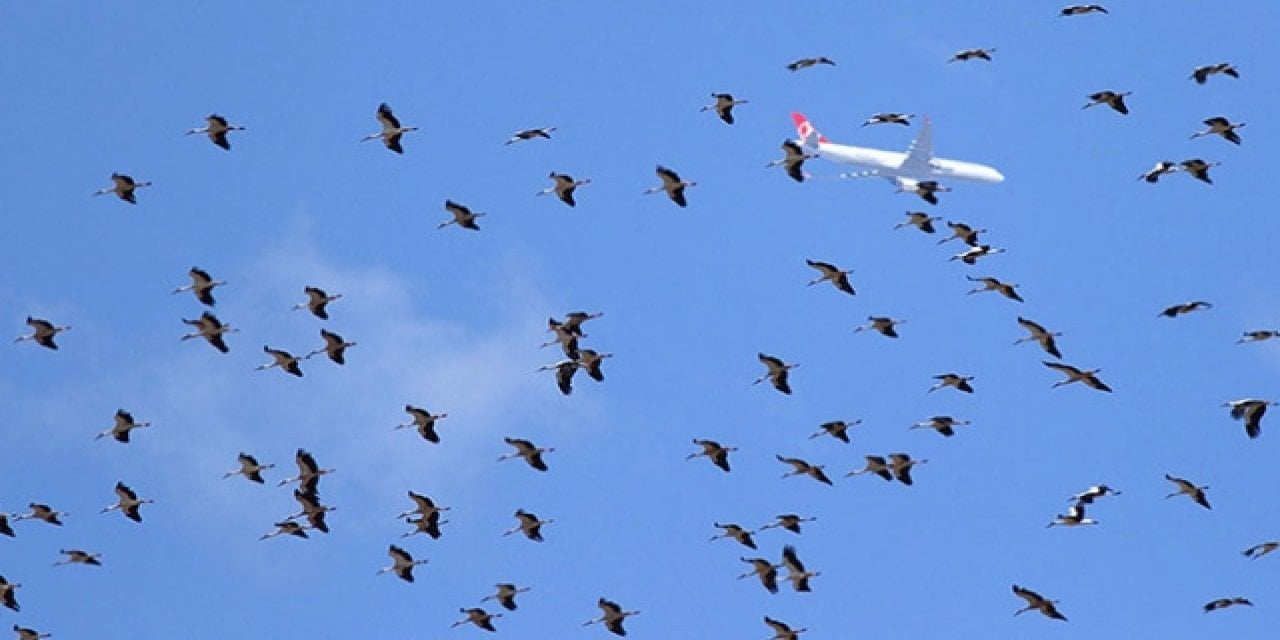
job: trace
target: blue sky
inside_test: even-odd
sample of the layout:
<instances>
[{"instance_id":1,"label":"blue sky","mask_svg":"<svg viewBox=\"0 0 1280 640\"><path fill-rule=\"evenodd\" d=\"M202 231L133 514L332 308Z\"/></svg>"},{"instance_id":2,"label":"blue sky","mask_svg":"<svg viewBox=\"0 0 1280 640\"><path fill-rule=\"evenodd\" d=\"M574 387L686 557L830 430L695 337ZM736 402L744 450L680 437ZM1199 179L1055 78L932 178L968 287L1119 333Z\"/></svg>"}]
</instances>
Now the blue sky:
<instances>
[{"instance_id":1,"label":"blue sky","mask_svg":"<svg viewBox=\"0 0 1280 640\"><path fill-rule=\"evenodd\" d=\"M1280 329L1269 183L1278 8L1270 3L1233 3L1227 20L1206 18L1206 7L1107 2L1111 15L1058 18L1059 3L857 3L635 5L388 2L297 10L233 1L200 7L136 2L8 4L0 12L0 163L9 179L0 317L17 337L28 314L74 326L55 353L24 342L0 356L2 512L37 500L71 512L62 528L24 521L0 545L0 574L17 583L22 612L0 617L59 637L222 638L229 635L427 638L482 634L448 626L502 581L533 587L496 626L505 637L607 637L601 627L581 628L602 595L643 613L626 625L639 638L765 637L764 614L811 630L805 637L1025 638L1268 637L1280 605L1276 556L1249 562L1239 551L1280 535L1268 489L1280 481L1271 415L1253 442L1219 404L1244 396L1279 399L1280 343L1234 345L1243 330ZM933 208L878 181L792 180L764 164L779 156L797 109L837 143L905 149L916 129L857 126L874 111L929 114L939 156L992 164L1008 177L1000 186L958 184ZM602 384L581 378L568 398L537 368L560 357L544 348L546 318L575 310L605 313L586 325L586 346L613 353ZM292 453L301 446L338 471L320 483L333 533L258 542L296 503L274 481L293 474ZM178 338L202 309L191 295L169 295L194 264L231 283L217 290L219 318L238 327L228 355ZM1009 251L970 268L946 260L959 247L893 225L917 209L990 229L988 241ZM820 575L807 595L736 580L742 555L776 558L787 543ZM1060 332L1064 362L1102 370L1113 395L1058 381L1013 319L1021 314ZM255 370L265 344L302 353L319 346L322 326L358 342L344 367L312 358L302 379ZM758 535L759 554L727 541L708 542L715 520L757 527L786 511L819 517L799 536L773 529ZM451 507L441 540L399 538L410 488ZM912 487L843 474L871 455L902 451L927 460ZM1089 509L1097 528L1044 529L1070 495L1102 481L1125 493ZM1134 179L1160 159L1221 161L1211 187L1177 174L1151 186ZM373 111L383 101L409 126L403 157L359 138L378 130ZM439 446L394 428L407 403L446 413ZM796 363L791 397L754 385L761 350ZM810 286L806 257L852 268L856 297ZM657 184L656 163L697 181L685 210L641 191ZM376 573L393 541L429 561L412 585ZM551 170L589 178L575 209L535 196ZM497 463L509 435L556 448L543 475L517 461ZM141 525L98 512L121 479L147 498ZM245 127L226 152L186 132L214 111ZM155 424L127 445L93 440L120 407ZM1014 582L1058 600L1069 624L1015 612ZM219 477L242 450L276 464L265 487ZM134 205L90 195L116 170L152 182ZM344 294L326 323L291 308L308 284ZM554 520L541 544L502 535L519 507ZM447 198L486 212L479 232L436 228ZM1188 137L1214 114L1245 122L1243 145ZM738 446L730 475L694 459L692 437ZM967 292L966 274L1018 282L1026 304ZM1208 485L1212 512L1168 494L1165 472ZM836 486L788 477L775 453L825 464ZM1131 90L1129 116L1079 106L1100 89ZM730 127L700 109L719 90L747 99ZM871 314L906 318L899 341L851 331ZM906 427L937 413L972 420L952 439ZM807 437L822 421L861 418L850 444ZM975 395L925 391L945 371L975 375ZM104 567L49 567L71 546L103 552ZM1188 80L1196 65L1233 61L1243 77ZM1155 316L1168 304L1207 299L1215 308L1172 320ZM514 130L556 125L553 139L502 146ZM1202 614L1205 601L1239 594L1258 606ZM955 51L995 46L994 62L945 63ZM788 61L822 54L838 65L788 73ZM806 166L819 179L845 169L819 160Z\"/></svg>"}]
</instances>

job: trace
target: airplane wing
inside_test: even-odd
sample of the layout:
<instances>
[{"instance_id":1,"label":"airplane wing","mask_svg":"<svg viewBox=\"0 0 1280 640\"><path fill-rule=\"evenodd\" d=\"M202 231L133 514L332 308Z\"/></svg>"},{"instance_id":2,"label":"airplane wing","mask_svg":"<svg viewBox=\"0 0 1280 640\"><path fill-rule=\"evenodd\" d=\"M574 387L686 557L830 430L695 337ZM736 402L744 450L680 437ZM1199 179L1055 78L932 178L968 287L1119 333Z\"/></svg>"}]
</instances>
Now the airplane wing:
<instances>
[{"instance_id":1,"label":"airplane wing","mask_svg":"<svg viewBox=\"0 0 1280 640\"><path fill-rule=\"evenodd\" d=\"M922 120L921 128L917 137L907 149L906 156L900 166L900 171L924 176L931 172L931 163L933 156L932 123L926 115Z\"/></svg>"}]
</instances>

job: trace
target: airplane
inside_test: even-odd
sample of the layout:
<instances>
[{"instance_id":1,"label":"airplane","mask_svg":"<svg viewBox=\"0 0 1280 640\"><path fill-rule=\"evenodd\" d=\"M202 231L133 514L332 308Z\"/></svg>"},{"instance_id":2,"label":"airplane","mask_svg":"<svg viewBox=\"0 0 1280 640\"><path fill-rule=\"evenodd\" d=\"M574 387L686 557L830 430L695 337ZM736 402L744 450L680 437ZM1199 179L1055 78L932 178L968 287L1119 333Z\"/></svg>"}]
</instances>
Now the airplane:
<instances>
[{"instance_id":1,"label":"airplane","mask_svg":"<svg viewBox=\"0 0 1280 640\"><path fill-rule=\"evenodd\" d=\"M957 180L985 183L1001 183L1005 177L993 167L975 163L939 158L933 156L932 123L927 117L923 117L920 133L904 153L832 143L816 129L803 114L794 111L792 118L803 146L820 157L837 163L866 167L862 171L839 174L840 178L883 177L902 190L913 190L919 182Z\"/></svg>"}]
</instances>

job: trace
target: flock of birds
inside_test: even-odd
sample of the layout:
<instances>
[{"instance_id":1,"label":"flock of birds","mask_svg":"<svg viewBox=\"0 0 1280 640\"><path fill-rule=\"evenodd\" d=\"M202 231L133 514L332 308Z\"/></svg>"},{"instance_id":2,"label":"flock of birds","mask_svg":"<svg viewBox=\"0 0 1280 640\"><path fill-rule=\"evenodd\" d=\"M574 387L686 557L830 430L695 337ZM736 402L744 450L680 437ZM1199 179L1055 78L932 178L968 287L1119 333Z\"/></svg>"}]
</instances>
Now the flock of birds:
<instances>
[{"instance_id":1,"label":"flock of birds","mask_svg":"<svg viewBox=\"0 0 1280 640\"><path fill-rule=\"evenodd\" d=\"M297 483L293 495L299 510L274 522L260 540L284 537L309 538L314 532L329 533L328 514L337 508L323 503L318 484L336 469L322 467L311 453L299 447L295 455L296 475L277 481L277 487ZM575 311L547 321L552 338L541 347L558 347L565 357L538 370L554 372L558 392L569 396L579 370L598 383L604 381L603 362L614 354L583 347L584 324L604 314ZM181 340L203 339L220 354L230 352L227 335L240 330L216 317L214 290L228 283L194 266L188 273L190 283L173 289L174 294L190 292L204 308L198 317L181 321L192 329ZM1015 321L1029 333L1014 344L1034 341L1049 358L1042 365L1064 376L1051 387L1077 383L1101 392L1112 392L1096 368L1081 368L1064 362L1056 339L1063 335L1019 314ZM811 580L822 575L805 567L794 545L786 544L777 562L769 558L739 556L751 569L737 578L756 578L768 593L778 593L780 576L797 592L811 592ZM265 345L261 349L271 359L257 370L276 368L292 376L303 377L302 363L321 354L337 365L346 365L346 351L359 345L326 328L320 328L321 346L300 354ZM507 613L517 611L516 596L531 588L501 581L494 592L472 607L461 607L453 627L470 624L488 632L498 631L494 621L505 614L485 609L482 603L493 600ZM914 484L913 469L928 462L904 452L865 455L864 467L846 472L845 478L870 475L909 486ZM442 537L443 514L451 509L414 490L406 492L413 506L397 516L412 528L401 536ZM818 518L788 512L754 530L737 523L712 523L720 532L709 539L727 539L756 551L756 535L772 527L799 534L802 524ZM1100 524L1085 514L1100 499L1121 494L1105 484L1096 484L1070 498L1070 507L1048 523L1048 527L1080 527ZM1005 251L980 241L987 230L959 221L945 222L952 234L937 243L959 240L966 248L950 258L971 266L982 259ZM374 111L381 128L362 140L379 140L391 153L404 154L403 137L419 128L404 126L385 102ZM1223 403L1232 418L1243 422L1247 438L1258 438L1264 414L1276 401L1243 397ZM12 523L29 520L60 527L68 514L48 504L31 501L25 514L0 513L0 535L16 537ZM791 372L800 365L761 351L757 357L764 370L754 383L767 382L780 393L791 394ZM1184 172L1210 185L1209 169L1219 163L1194 158L1177 162L1165 159L1140 177L1153 184L1169 173ZM100 509L102 513L117 511L134 523L143 523L143 506L153 502L122 481L115 483L116 501ZM394 428L414 431L432 445L442 442L436 424L449 416L406 403L409 421ZM522 438L506 437L504 442L514 449L497 460L521 459L536 472L549 472L545 455L556 451ZM659 164L654 170L661 184L642 193L664 193L676 206L689 206L686 191L698 183L683 179L675 170ZM857 295L850 277L852 270L810 258L805 263L818 273L808 286L830 283L840 294ZM611 633L626 636L625 619L640 614L602 596L596 604L601 613L582 625L600 624ZM29 333L17 337L53 351L61 348L56 339L72 327L28 315ZM414 568L428 563L394 542L386 549L392 563L376 572L415 582ZM1067 621L1056 601L1015 583L1011 593L1026 603L1015 615L1034 610L1051 619ZM204 126L187 131L188 135L204 134L217 148L232 150L229 134L247 129L213 113ZM553 184L534 195L552 195L569 207L576 207L575 192L592 181L552 171L548 177ZM697 448L687 459L704 457L725 473L731 472L730 455L739 449L710 439L692 438ZM993 292L1021 304L1020 285L991 276L965 275L973 294ZM302 290L307 299L292 307L329 321L329 305L344 297L310 284ZM241 451L236 468L225 473L223 479L238 477L263 486L273 465ZM503 533L541 542L543 527L555 522L520 508L512 515L518 523ZM120 408L111 427L95 436L129 445L135 430L151 426ZM807 178L802 165L814 157L793 140L783 143L785 157L767 166L780 166L798 183ZM819 483L834 485L823 465L775 453L776 460L790 469L781 477L806 476ZM112 173L112 185L92 195L113 194L126 203L138 204L137 191L153 185L122 173ZM1242 123L1214 115L1191 138L1217 136L1239 146ZM486 214L448 199L443 206L451 218L438 225L479 231L478 219ZM928 393L950 389L960 393L975 394L975 376L954 372L935 374ZM729 126L735 123L733 109L750 102L727 93L712 93L715 103L701 107ZM1104 105L1122 115L1129 115L1128 91L1103 90L1090 95L1084 109ZM1207 487L1167 473L1164 478L1178 488L1167 497L1183 495L1208 510ZM910 426L950 437L969 420L939 414ZM859 419L824 422L809 438L829 437L846 444ZM873 331L894 339L905 320L873 315L854 332ZM912 210L895 228L913 227L924 234L935 234L941 217ZM103 553L69 547L57 565L103 566ZM1191 77L1201 85L1217 74L1239 79L1234 65L1218 63L1195 68ZM763 617L775 640L794 640L807 630L767 616ZM1168 306L1157 317L1174 318L1213 307L1206 301L1193 301ZM22 585L0 576L0 604L19 612L18 590ZM958 51L947 62L994 61L995 47ZM551 139L555 126L517 131L504 144ZM862 125L892 124L910 126L914 113L877 113ZM926 182L912 191L933 206L947 186ZM1205 612L1253 603L1241 596L1214 599L1203 606ZM785 67L792 72L836 62L826 56L794 60ZM1256 330L1246 332L1237 342L1252 343L1280 338L1280 330ZM1064 7L1062 17L1108 12L1100 4ZM1254 560L1280 548L1280 540L1257 544L1243 553ZM43 639L51 634L14 624L19 640Z\"/></svg>"}]
</instances>

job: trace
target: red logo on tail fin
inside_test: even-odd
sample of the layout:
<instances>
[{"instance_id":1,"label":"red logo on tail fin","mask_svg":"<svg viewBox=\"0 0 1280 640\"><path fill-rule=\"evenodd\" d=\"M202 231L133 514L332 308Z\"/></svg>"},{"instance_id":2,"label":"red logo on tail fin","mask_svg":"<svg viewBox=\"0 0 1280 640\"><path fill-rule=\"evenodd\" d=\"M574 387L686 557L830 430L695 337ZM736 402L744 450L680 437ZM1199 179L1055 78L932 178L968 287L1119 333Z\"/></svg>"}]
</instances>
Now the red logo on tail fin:
<instances>
[{"instance_id":1,"label":"red logo on tail fin","mask_svg":"<svg viewBox=\"0 0 1280 640\"><path fill-rule=\"evenodd\" d=\"M825 143L829 141L823 136L822 136L804 115L798 112L791 113L798 135L802 142L808 140L811 135L817 135L818 142Z\"/></svg>"}]
</instances>

